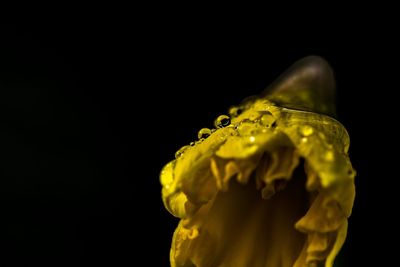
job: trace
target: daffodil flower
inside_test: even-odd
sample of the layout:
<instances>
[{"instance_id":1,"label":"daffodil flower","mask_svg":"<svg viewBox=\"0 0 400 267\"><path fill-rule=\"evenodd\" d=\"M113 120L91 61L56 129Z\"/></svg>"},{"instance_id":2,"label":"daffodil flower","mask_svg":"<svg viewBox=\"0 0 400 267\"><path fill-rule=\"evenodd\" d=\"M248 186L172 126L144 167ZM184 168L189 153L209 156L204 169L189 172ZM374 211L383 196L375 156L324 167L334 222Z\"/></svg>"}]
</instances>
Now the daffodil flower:
<instances>
[{"instance_id":1,"label":"daffodil flower","mask_svg":"<svg viewBox=\"0 0 400 267\"><path fill-rule=\"evenodd\" d=\"M167 164L161 172L162 197L167 211L181 220L173 236L170 258L172 267L286 267L333 266L334 260L346 238L348 216L350 216L355 195L354 179L355 173L348 156L349 136L342 124L336 120L333 101L335 90L335 85L332 70L322 58L311 56L297 62L262 94L248 99L229 110L229 115L220 115L215 122L215 129L201 129L195 142L178 150L175 159Z\"/></svg>"}]
</instances>

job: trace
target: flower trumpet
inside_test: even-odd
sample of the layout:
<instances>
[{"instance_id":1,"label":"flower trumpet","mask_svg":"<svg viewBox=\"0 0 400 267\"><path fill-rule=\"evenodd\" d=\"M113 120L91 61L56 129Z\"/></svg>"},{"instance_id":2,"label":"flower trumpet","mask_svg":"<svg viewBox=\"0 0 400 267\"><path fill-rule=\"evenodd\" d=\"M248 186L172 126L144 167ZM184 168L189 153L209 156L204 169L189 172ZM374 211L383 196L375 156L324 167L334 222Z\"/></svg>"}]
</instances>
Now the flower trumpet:
<instances>
[{"instance_id":1,"label":"flower trumpet","mask_svg":"<svg viewBox=\"0 0 400 267\"><path fill-rule=\"evenodd\" d=\"M214 129L203 128L199 132L197 141L178 150L174 160L165 165L161 172L162 198L166 208L173 215L181 219L173 237L170 256L171 267L229 267L233 266L272 267L297 267L320 266L331 267L346 238L348 217L351 213L355 195L354 179L355 173L348 155L349 137L343 125L335 119L335 109L334 104L335 84L332 70L325 60L312 55L297 62L260 95L248 98L239 105L230 108L229 115L221 115L216 120Z\"/></svg>"}]
</instances>

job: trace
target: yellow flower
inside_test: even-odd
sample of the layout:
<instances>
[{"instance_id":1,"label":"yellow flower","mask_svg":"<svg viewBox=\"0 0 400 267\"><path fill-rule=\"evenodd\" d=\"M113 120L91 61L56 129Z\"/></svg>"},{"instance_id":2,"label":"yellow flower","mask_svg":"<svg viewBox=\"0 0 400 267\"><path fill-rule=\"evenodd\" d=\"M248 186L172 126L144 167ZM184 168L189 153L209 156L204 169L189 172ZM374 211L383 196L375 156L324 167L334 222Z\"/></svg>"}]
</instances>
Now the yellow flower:
<instances>
[{"instance_id":1,"label":"yellow flower","mask_svg":"<svg viewBox=\"0 0 400 267\"><path fill-rule=\"evenodd\" d=\"M239 105L230 109L230 116L220 115L215 122L216 130L200 129L199 140L193 144L182 148L176 153L176 159L167 164L161 172L162 196L165 206L171 214L181 219L173 237L170 258L172 267L233 267L293 267L320 266L331 267L346 238L347 220L350 215L355 195L354 180L355 172L348 157L349 137L343 125L334 119L334 79L330 66L322 59L314 56L305 58L294 65L260 96L250 98Z\"/></svg>"}]
</instances>

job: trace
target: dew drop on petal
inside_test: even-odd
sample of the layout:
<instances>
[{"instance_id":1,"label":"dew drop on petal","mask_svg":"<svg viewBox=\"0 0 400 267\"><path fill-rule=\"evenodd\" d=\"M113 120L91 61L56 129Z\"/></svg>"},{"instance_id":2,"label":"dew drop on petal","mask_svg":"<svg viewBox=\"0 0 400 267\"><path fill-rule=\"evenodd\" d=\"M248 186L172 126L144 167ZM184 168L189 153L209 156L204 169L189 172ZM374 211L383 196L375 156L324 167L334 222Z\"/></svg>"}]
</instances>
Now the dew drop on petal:
<instances>
[{"instance_id":1,"label":"dew drop on petal","mask_svg":"<svg viewBox=\"0 0 400 267\"><path fill-rule=\"evenodd\" d=\"M274 116L270 113L269 112L266 114L262 115L261 119L260 120L262 125L267 127L271 127L274 123L276 120Z\"/></svg>"},{"instance_id":2,"label":"dew drop on petal","mask_svg":"<svg viewBox=\"0 0 400 267\"><path fill-rule=\"evenodd\" d=\"M195 140L195 145L202 143L205 139L206 138L202 138L200 139L196 141Z\"/></svg>"},{"instance_id":3,"label":"dew drop on petal","mask_svg":"<svg viewBox=\"0 0 400 267\"><path fill-rule=\"evenodd\" d=\"M190 147L188 146L184 146L180 148L175 154L175 158L177 159L183 155L185 151Z\"/></svg>"},{"instance_id":4,"label":"dew drop on petal","mask_svg":"<svg viewBox=\"0 0 400 267\"><path fill-rule=\"evenodd\" d=\"M226 126L230 125L231 121L230 122L230 117L226 115L220 115L215 121L214 123L215 127L220 128L226 127Z\"/></svg>"},{"instance_id":5,"label":"dew drop on petal","mask_svg":"<svg viewBox=\"0 0 400 267\"><path fill-rule=\"evenodd\" d=\"M211 135L212 132L211 131L209 128L201 128L203 129L199 130L198 135L198 139L204 139Z\"/></svg>"},{"instance_id":6,"label":"dew drop on petal","mask_svg":"<svg viewBox=\"0 0 400 267\"><path fill-rule=\"evenodd\" d=\"M334 152L332 150L328 150L325 154L325 160L329 161L333 161L334 159Z\"/></svg>"},{"instance_id":7,"label":"dew drop on petal","mask_svg":"<svg viewBox=\"0 0 400 267\"><path fill-rule=\"evenodd\" d=\"M301 135L304 137L306 137L311 136L314 132L314 131L313 127L312 127L308 125L303 125L305 126L301 126L299 130Z\"/></svg>"},{"instance_id":8,"label":"dew drop on petal","mask_svg":"<svg viewBox=\"0 0 400 267\"><path fill-rule=\"evenodd\" d=\"M190 240L191 239L194 239L198 237L199 233L198 229L194 228L192 229L191 230L188 236Z\"/></svg>"},{"instance_id":9,"label":"dew drop on petal","mask_svg":"<svg viewBox=\"0 0 400 267\"><path fill-rule=\"evenodd\" d=\"M242 108L234 106L230 108L229 111L230 116L236 117L240 115L242 112L243 111Z\"/></svg>"}]
</instances>

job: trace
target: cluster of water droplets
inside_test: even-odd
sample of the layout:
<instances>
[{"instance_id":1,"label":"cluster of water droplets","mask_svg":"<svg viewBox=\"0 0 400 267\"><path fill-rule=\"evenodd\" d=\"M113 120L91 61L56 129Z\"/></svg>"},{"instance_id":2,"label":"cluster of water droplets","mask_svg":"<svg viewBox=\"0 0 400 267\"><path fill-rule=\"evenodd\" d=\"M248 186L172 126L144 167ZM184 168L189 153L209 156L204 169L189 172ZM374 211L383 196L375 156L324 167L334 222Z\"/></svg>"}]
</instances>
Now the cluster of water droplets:
<instances>
[{"instance_id":1,"label":"cluster of water droplets","mask_svg":"<svg viewBox=\"0 0 400 267\"><path fill-rule=\"evenodd\" d=\"M229 115L221 115L216 118L214 122L215 129L204 128L200 129L197 136L198 140L190 143L189 145L184 146L178 150L175 154L175 158L177 159L183 155L186 150L195 145L202 142L218 129L223 128L230 126L234 127L237 131L236 130L236 134L243 136L248 136L251 143L255 142L257 134L261 132L266 132L268 128L272 128L276 127L276 118L268 111L255 111L250 113L245 116L248 118L241 120L238 124L232 125L231 118L235 118L241 115L243 111L243 106L234 106L229 109Z\"/></svg>"},{"instance_id":2,"label":"cluster of water droplets","mask_svg":"<svg viewBox=\"0 0 400 267\"><path fill-rule=\"evenodd\" d=\"M268 111L254 111L247 115L248 119L243 120L234 126L236 127L238 135L248 137L250 143L255 143L257 134L258 135L261 133L265 133L276 127L276 118Z\"/></svg>"},{"instance_id":3,"label":"cluster of water droplets","mask_svg":"<svg viewBox=\"0 0 400 267\"><path fill-rule=\"evenodd\" d=\"M232 126L231 118L235 118L241 115L243 111L243 107L239 106L234 106L229 109L229 115L221 115L216 118L214 122L215 129L204 128L200 129L197 135L198 138L197 141L192 142L188 145L186 145L179 149L175 154L176 159L180 158L186 151L188 149L202 142L218 129L223 128L230 126L234 127L237 131L236 134L244 136L249 136L249 142L255 142L256 138L255 136L260 132L266 132L268 128L274 128L276 125L276 118L268 111L255 111L252 113L248 114L247 118Z\"/></svg>"},{"instance_id":4,"label":"cluster of water droplets","mask_svg":"<svg viewBox=\"0 0 400 267\"><path fill-rule=\"evenodd\" d=\"M299 128L299 133L302 137L301 141L304 143L308 142L308 138L314 134L314 128L312 126L308 125L304 125Z\"/></svg>"},{"instance_id":5,"label":"cluster of water droplets","mask_svg":"<svg viewBox=\"0 0 400 267\"><path fill-rule=\"evenodd\" d=\"M226 115L219 115L214 122L214 126L217 128L215 129L205 128L200 129L197 135L198 139L197 141L192 142L188 145L186 145L180 148L175 154L175 158L177 159L181 157L186 151L188 149L202 142L207 138L214 132L216 131L216 129L223 128L228 126L232 123L231 122L230 116Z\"/></svg>"}]
</instances>

